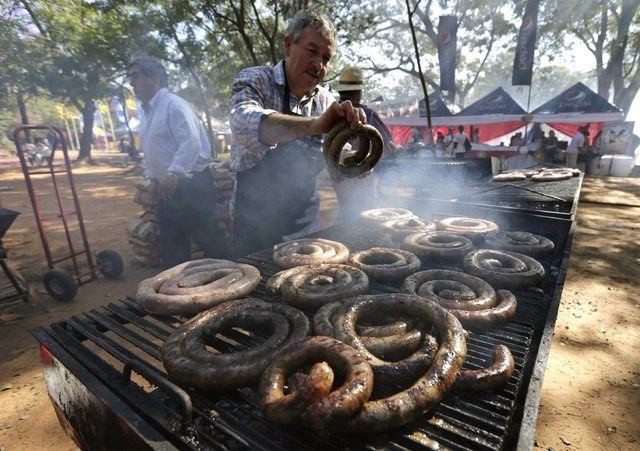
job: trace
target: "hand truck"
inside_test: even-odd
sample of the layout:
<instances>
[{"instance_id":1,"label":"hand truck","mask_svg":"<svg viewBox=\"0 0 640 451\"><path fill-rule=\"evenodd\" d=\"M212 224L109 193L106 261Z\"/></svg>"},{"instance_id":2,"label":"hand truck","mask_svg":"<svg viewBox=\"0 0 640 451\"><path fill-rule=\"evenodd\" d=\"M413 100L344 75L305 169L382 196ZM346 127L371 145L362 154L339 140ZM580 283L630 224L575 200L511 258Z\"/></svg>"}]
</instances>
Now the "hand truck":
<instances>
[{"instance_id":1,"label":"hand truck","mask_svg":"<svg viewBox=\"0 0 640 451\"><path fill-rule=\"evenodd\" d=\"M63 134L57 127L49 125L24 125L15 128L13 135L32 206L48 267L43 278L43 283L48 294L58 301L70 301L75 295L79 286L96 279L99 273L108 278L116 278L120 276L124 268L123 260L119 254L112 250L103 250L97 254L95 261L91 253L72 173L71 164ZM51 154L46 158L45 167L30 167L21 143L21 135L33 130L46 130L55 138L51 146ZM59 212L41 212L32 177L32 175L50 175ZM53 221L61 221L70 253L60 256L53 256L49 244L45 224ZM61 183L66 175L74 208L70 211L66 210L60 193ZM71 226L76 223L81 236L81 245L75 245L71 235ZM73 273L55 265L70 260L73 264ZM54 165L54 160L59 146L64 161L63 165ZM82 256L86 257L86 266L81 264Z\"/></svg>"}]
</instances>

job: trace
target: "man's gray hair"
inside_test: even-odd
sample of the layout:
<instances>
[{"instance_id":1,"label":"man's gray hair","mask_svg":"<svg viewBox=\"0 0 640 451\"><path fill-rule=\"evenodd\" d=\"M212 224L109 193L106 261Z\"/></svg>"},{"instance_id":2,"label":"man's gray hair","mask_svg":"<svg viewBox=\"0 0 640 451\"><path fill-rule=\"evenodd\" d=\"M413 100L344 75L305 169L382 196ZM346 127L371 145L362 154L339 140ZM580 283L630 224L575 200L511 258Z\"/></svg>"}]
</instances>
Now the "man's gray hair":
<instances>
[{"instance_id":1,"label":"man's gray hair","mask_svg":"<svg viewBox=\"0 0 640 451\"><path fill-rule=\"evenodd\" d=\"M287 28L287 34L292 37L294 42L298 42L301 37L303 32L306 27L313 27L325 38L334 43L336 42L336 34L337 34L335 26L326 15L307 9L303 9L298 11L295 15L289 22Z\"/></svg>"},{"instance_id":2,"label":"man's gray hair","mask_svg":"<svg viewBox=\"0 0 640 451\"><path fill-rule=\"evenodd\" d=\"M130 69L133 66L137 66L145 77L154 77L158 78L162 87L168 87L168 76L166 71L164 67L160 61L154 58L150 57L138 57L129 65Z\"/></svg>"}]
</instances>

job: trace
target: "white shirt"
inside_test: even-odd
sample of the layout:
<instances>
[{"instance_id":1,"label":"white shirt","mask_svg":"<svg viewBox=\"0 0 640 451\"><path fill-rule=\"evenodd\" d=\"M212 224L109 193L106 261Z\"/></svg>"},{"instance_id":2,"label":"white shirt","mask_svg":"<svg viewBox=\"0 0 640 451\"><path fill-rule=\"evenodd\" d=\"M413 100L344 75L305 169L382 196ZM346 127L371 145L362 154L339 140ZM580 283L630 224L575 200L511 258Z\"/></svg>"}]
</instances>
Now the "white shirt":
<instances>
[{"instance_id":1,"label":"white shirt","mask_svg":"<svg viewBox=\"0 0 640 451\"><path fill-rule=\"evenodd\" d=\"M453 142L457 143L457 144L454 149L454 153L464 153L466 152L465 145L464 145L467 139L467 135L461 132L456 134L453 138Z\"/></svg>"},{"instance_id":2,"label":"white shirt","mask_svg":"<svg viewBox=\"0 0 640 451\"><path fill-rule=\"evenodd\" d=\"M180 97L169 92L166 88L161 88L139 112L140 120L139 132L145 165L145 176L157 179L164 178L168 172L174 172L190 177L192 172L200 172L205 169L211 156L210 146L203 126L190 104Z\"/></svg>"},{"instance_id":3,"label":"white shirt","mask_svg":"<svg viewBox=\"0 0 640 451\"><path fill-rule=\"evenodd\" d=\"M583 133L579 131L573 136L573 137L568 146L566 150L566 153L576 153L578 152L578 148L583 146L585 142L585 137Z\"/></svg>"}]
</instances>

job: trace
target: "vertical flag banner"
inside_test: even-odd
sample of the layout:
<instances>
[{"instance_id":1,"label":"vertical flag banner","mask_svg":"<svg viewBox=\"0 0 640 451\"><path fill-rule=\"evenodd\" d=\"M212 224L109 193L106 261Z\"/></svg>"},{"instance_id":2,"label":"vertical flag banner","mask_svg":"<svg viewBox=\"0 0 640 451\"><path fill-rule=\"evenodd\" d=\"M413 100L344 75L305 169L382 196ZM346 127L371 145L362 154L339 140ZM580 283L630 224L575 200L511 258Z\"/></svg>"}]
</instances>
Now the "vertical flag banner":
<instances>
[{"instance_id":1,"label":"vertical flag banner","mask_svg":"<svg viewBox=\"0 0 640 451\"><path fill-rule=\"evenodd\" d=\"M456 16L450 15L448 16L440 16L438 25L437 44L438 56L440 71L440 89L443 91L455 91L455 85L456 56L457 38L457 30L458 24Z\"/></svg>"},{"instance_id":2,"label":"vertical flag banner","mask_svg":"<svg viewBox=\"0 0 640 451\"><path fill-rule=\"evenodd\" d=\"M512 85L531 85L533 68L535 45L536 47L537 20L539 5L539 0L528 0L526 4L523 20L520 29L517 41L512 78Z\"/></svg>"}]
</instances>

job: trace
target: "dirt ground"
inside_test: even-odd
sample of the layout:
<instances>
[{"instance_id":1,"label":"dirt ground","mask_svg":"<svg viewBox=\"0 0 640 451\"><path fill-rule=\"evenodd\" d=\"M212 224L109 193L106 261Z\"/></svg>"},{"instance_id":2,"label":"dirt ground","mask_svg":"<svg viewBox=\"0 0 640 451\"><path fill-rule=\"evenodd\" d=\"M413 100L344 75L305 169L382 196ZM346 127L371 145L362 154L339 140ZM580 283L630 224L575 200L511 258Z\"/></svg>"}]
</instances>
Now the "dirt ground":
<instances>
[{"instance_id":1,"label":"dirt ground","mask_svg":"<svg viewBox=\"0 0 640 451\"><path fill-rule=\"evenodd\" d=\"M535 447L548 450L640 449L640 353L640 306L639 273L640 179L586 179L578 212L578 227L542 390ZM14 168L0 168L0 185L11 190L0 194L2 206L22 212L3 240L9 252L10 261L35 288L32 302L0 305L0 450L42 449L71 450L77 448L62 430L46 393L36 343L28 330L90 309L117 298L134 294L138 282L157 271L129 263L132 256L123 229L140 209L133 201L133 182L140 174L135 169L103 165L73 169L90 242L94 252L107 248L118 250L127 264L123 278L113 281L102 278L81 287L75 299L69 303L60 303L39 292L44 256L21 173ZM335 213L336 202L329 190L324 190L322 206L325 219L330 220ZM54 201L46 184L41 184L42 210ZM56 249L64 243L64 237L59 235L51 240Z\"/></svg>"}]
</instances>

